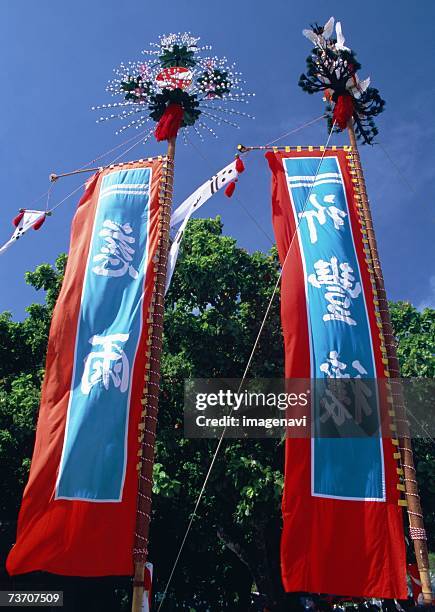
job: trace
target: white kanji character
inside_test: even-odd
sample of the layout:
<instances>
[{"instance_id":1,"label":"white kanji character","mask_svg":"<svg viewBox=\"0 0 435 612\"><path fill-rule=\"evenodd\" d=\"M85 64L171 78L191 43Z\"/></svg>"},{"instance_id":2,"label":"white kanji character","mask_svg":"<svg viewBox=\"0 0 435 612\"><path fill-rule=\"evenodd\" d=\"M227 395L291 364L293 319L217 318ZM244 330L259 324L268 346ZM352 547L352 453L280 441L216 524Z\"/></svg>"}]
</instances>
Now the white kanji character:
<instances>
[{"instance_id":1,"label":"white kanji character","mask_svg":"<svg viewBox=\"0 0 435 612\"><path fill-rule=\"evenodd\" d=\"M342 426L346 419L351 419L352 417L346 406L350 404L351 400L347 395L345 387L342 385L334 385L332 389L330 388L325 389L325 397L323 397L320 403L325 410L320 417L320 422L324 423L331 418L337 426Z\"/></svg>"},{"instance_id":2,"label":"white kanji character","mask_svg":"<svg viewBox=\"0 0 435 612\"><path fill-rule=\"evenodd\" d=\"M340 362L338 358L339 356L338 351L329 351L329 357L326 361L320 365L320 370L324 373L330 378L349 378L350 375L342 372L348 367L345 363Z\"/></svg>"},{"instance_id":3,"label":"white kanji character","mask_svg":"<svg viewBox=\"0 0 435 612\"><path fill-rule=\"evenodd\" d=\"M346 418L351 420L352 416L345 405L350 405L351 401L347 393L347 383L334 386L333 390L329 389L324 390L327 397L322 399L321 404L326 410L319 419L322 423L326 422L331 417L336 425L342 425ZM370 388L360 380L348 380L353 391L354 399L355 415L354 420L357 425L361 424L364 416L372 415L373 410L367 399L373 396ZM334 350L329 352L329 356L324 363L319 366L320 371L326 375L328 379L335 379L350 378L350 374L346 372L347 368L347 364L339 361L339 353ZM351 379L361 379L362 375L369 374L359 360L354 360L351 365L358 373Z\"/></svg>"},{"instance_id":4,"label":"white kanji character","mask_svg":"<svg viewBox=\"0 0 435 612\"><path fill-rule=\"evenodd\" d=\"M100 253L93 257L93 263L99 263L92 268L93 272L98 275L112 277L119 277L123 276L128 272L133 279L138 279L138 272L131 264L135 250L132 246L135 242L135 238L130 235L133 231L129 223L122 224L108 219L103 222L103 226L98 235L104 239L104 244L100 249Z\"/></svg>"},{"instance_id":5,"label":"white kanji character","mask_svg":"<svg viewBox=\"0 0 435 612\"><path fill-rule=\"evenodd\" d=\"M357 370L359 374L360 375L355 376L355 378L360 378L362 374L363 375L368 373L366 369L362 365L359 360L354 360L352 363L353 368Z\"/></svg>"},{"instance_id":6,"label":"white kanji character","mask_svg":"<svg viewBox=\"0 0 435 612\"><path fill-rule=\"evenodd\" d=\"M323 197L323 202L329 206L324 206L319 203L317 198L317 194L312 194L308 197L310 202L314 208L314 210L307 210L299 214L300 219L306 218L311 242L312 244L316 243L318 238L317 234L316 219L319 225L324 225L327 219L326 214L332 219L335 229L339 230L344 224L344 219L347 215L347 213L333 205L335 201L335 195L333 194L327 195Z\"/></svg>"},{"instance_id":7,"label":"white kanji character","mask_svg":"<svg viewBox=\"0 0 435 612\"><path fill-rule=\"evenodd\" d=\"M93 335L88 342L93 346L101 346L101 350L90 352L87 356L84 363L84 369L81 382L81 389L84 394L88 395L94 385L101 382L107 391L109 388L110 380L112 380L114 386L123 394L127 389L129 384L129 361L123 349L123 345L129 339L129 334L118 333L105 336Z\"/></svg>"},{"instance_id":8,"label":"white kanji character","mask_svg":"<svg viewBox=\"0 0 435 612\"><path fill-rule=\"evenodd\" d=\"M355 282L355 278L353 275L353 270L347 262L338 264L337 257L331 257L331 261L318 260L314 265L315 273L308 275L307 281L314 287L319 288L326 286L325 298L328 302L327 306L328 314L323 314L323 321L333 320L342 321L350 325L356 325L356 321L351 316L350 305L351 307L351 299L357 298L361 292L361 286L359 282Z\"/></svg>"}]
</instances>

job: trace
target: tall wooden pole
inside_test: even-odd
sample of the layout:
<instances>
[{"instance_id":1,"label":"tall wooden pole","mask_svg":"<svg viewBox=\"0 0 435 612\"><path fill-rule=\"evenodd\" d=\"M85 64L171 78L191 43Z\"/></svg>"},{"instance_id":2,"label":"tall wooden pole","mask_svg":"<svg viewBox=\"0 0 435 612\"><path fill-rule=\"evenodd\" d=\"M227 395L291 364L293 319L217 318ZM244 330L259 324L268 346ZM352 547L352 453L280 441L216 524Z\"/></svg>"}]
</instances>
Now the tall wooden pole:
<instances>
[{"instance_id":1,"label":"tall wooden pole","mask_svg":"<svg viewBox=\"0 0 435 612\"><path fill-rule=\"evenodd\" d=\"M159 243L154 262L156 277L154 294L150 308L150 333L149 348L147 354L149 366L146 373L144 391L142 402L143 406L141 428L141 445L138 467L139 473L138 496L135 539L133 555L134 561L134 571L132 612L141 612L144 592L144 567L147 560L149 531L151 516L151 509L152 479L160 383L160 367L163 338L164 300L169 242L169 234L174 174L174 162L176 138L168 141L167 155L164 162L159 197L160 211L159 218L160 236Z\"/></svg>"},{"instance_id":2,"label":"tall wooden pole","mask_svg":"<svg viewBox=\"0 0 435 612\"><path fill-rule=\"evenodd\" d=\"M429 561L427 545L427 540L416 477L411 440L401 386L399 380L393 381L400 378L400 367L396 350L396 342L391 323L383 276L377 248L369 202L355 134L351 120L348 127L354 167L361 191L360 203L362 216L364 220L374 277L382 325L382 330L386 351L388 372L391 378L392 393L399 433L399 451L401 459L407 504L410 536L413 541L425 604L430 605L432 601L432 591L429 572Z\"/></svg>"}]
</instances>

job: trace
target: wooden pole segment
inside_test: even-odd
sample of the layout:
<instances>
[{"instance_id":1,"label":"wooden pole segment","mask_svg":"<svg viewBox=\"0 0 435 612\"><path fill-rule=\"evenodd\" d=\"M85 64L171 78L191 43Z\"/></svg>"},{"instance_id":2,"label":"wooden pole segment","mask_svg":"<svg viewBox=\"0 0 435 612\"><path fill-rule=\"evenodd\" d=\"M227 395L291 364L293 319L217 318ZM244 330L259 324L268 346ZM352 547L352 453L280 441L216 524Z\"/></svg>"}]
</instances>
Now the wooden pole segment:
<instances>
[{"instance_id":1,"label":"wooden pole segment","mask_svg":"<svg viewBox=\"0 0 435 612\"><path fill-rule=\"evenodd\" d=\"M160 239L154 263L156 276L155 289L150 308L150 329L148 354L148 366L146 371L142 404L143 408L140 426L140 444L138 467L138 495L135 540L133 554L135 572L133 584L133 591L132 612L141 612L144 589L144 566L147 560L149 532L151 516L151 507L152 481L160 383L160 366L163 342L164 298L169 242L169 235L174 173L175 137L168 142L167 156L164 162L159 196L160 208L159 224L160 230Z\"/></svg>"},{"instance_id":2,"label":"wooden pole segment","mask_svg":"<svg viewBox=\"0 0 435 612\"><path fill-rule=\"evenodd\" d=\"M361 196L360 203L361 216L364 221L368 244L369 254L373 271L382 326L382 334L386 350L387 366L386 374L390 377L395 417L399 433L399 449L406 497L410 536L413 541L416 559L420 576L425 605L432 604L432 591L429 570L429 561L427 545L427 538L423 518L414 463L411 439L400 380L400 365L397 357L396 342L391 323L383 276L380 262L366 187L355 134L351 119L348 128L355 172L359 183Z\"/></svg>"}]
</instances>

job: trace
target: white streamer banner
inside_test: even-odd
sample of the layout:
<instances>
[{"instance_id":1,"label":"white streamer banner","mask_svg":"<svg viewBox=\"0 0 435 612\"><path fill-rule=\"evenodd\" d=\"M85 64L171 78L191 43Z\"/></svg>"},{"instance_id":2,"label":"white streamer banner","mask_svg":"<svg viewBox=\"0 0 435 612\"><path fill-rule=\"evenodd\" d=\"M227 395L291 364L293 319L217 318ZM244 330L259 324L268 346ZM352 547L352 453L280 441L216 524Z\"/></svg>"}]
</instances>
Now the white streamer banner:
<instances>
[{"instance_id":1,"label":"white streamer banner","mask_svg":"<svg viewBox=\"0 0 435 612\"><path fill-rule=\"evenodd\" d=\"M13 234L9 240L4 244L0 248L0 255L2 254L15 242L41 219L46 215L45 211L29 210L25 210L23 215L18 224Z\"/></svg>"},{"instance_id":2,"label":"white streamer banner","mask_svg":"<svg viewBox=\"0 0 435 612\"><path fill-rule=\"evenodd\" d=\"M182 223L175 236L169 252L165 292L168 291L178 256L180 246L186 226L193 213L209 200L214 194L227 184L232 181L237 179L238 175L236 167L237 160L234 160L203 184L193 193L173 212L170 222L170 226L173 227L182 221Z\"/></svg>"}]
</instances>

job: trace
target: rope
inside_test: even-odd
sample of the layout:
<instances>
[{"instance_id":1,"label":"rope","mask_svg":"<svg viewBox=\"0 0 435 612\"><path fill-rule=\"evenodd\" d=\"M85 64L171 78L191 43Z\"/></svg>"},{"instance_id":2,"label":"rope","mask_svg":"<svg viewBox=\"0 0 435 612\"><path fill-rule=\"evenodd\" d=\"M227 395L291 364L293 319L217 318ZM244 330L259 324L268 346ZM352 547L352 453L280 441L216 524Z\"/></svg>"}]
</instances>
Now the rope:
<instances>
[{"instance_id":1,"label":"rope","mask_svg":"<svg viewBox=\"0 0 435 612\"><path fill-rule=\"evenodd\" d=\"M377 143L383 151L385 155L395 169L402 181L410 190L415 196L416 192L414 188L408 180L400 169L399 167L390 155L384 146L381 142L377 142Z\"/></svg>"},{"instance_id":2,"label":"rope","mask_svg":"<svg viewBox=\"0 0 435 612\"><path fill-rule=\"evenodd\" d=\"M82 167L82 168L67 172L58 174L54 173L50 174L50 181L55 183L58 179L76 175L82 173L87 173L94 172L105 169L113 165L113 162L109 162L109 163L102 166L94 167ZM146 157L147 160L161 159L163 155L158 155L153 157ZM138 140L143 143L148 139L151 134L151 132L146 135L146 137L142 142L142 134ZM124 151L121 155L122 156L128 151ZM133 148L137 143L130 147ZM130 163L134 163L132 160Z\"/></svg>"},{"instance_id":3,"label":"rope","mask_svg":"<svg viewBox=\"0 0 435 612\"><path fill-rule=\"evenodd\" d=\"M52 188L52 185L50 185L49 189L42 194L34 200L25 208L21 208L19 209L21 213L21 211L33 209L36 204L41 200L45 198L47 203L47 200L48 202L50 192Z\"/></svg>"},{"instance_id":4,"label":"rope","mask_svg":"<svg viewBox=\"0 0 435 612\"><path fill-rule=\"evenodd\" d=\"M91 160L85 164L79 167L77 170L81 170L86 167L91 165L115 151L119 149L121 147L128 144L134 140L138 139L139 137L139 141L141 139L143 134L135 134L134 136L126 140L109 150L95 158Z\"/></svg>"},{"instance_id":5,"label":"rope","mask_svg":"<svg viewBox=\"0 0 435 612\"><path fill-rule=\"evenodd\" d=\"M283 134L274 140L264 145L249 146L245 146L241 144L238 145L238 150L242 153L247 153L251 151L258 150L268 150L276 147L272 146L272 145L283 138L295 133L319 121L325 117L325 115L322 115L290 131ZM277 148L285 148L283 146Z\"/></svg>"},{"instance_id":6,"label":"rope","mask_svg":"<svg viewBox=\"0 0 435 612\"><path fill-rule=\"evenodd\" d=\"M46 194L47 195L45 209L45 213L46 215L49 211L49 205L51 192L53 185L54 184L51 184Z\"/></svg>"},{"instance_id":7,"label":"rope","mask_svg":"<svg viewBox=\"0 0 435 612\"><path fill-rule=\"evenodd\" d=\"M307 127L316 123L322 119L327 115L323 114L318 117L284 134L280 136L274 140L263 146L268 147L272 145L280 140L285 137L295 133Z\"/></svg>"},{"instance_id":8,"label":"rope","mask_svg":"<svg viewBox=\"0 0 435 612\"><path fill-rule=\"evenodd\" d=\"M410 415L413 418L417 425L419 425L422 430L433 444L435 445L435 441L421 421L418 420L408 406L406 409L406 413Z\"/></svg>"},{"instance_id":9,"label":"rope","mask_svg":"<svg viewBox=\"0 0 435 612\"><path fill-rule=\"evenodd\" d=\"M256 349L271 308L272 304L282 277L283 271L289 255L296 235L303 217L303 213L308 203L314 184L315 179L319 172L322 163L331 137L335 126L335 120L328 135L327 141L316 171L313 182L310 188L294 232L291 238L290 244L285 257L270 299L260 327L255 340L238 389L239 393L250 367ZM156 612L161 610L183 549L188 536L210 476L226 433L227 426L225 426L220 437L195 504L194 509L175 559L173 566L164 590L162 599ZM229 416L231 417L233 410L232 408Z\"/></svg>"},{"instance_id":10,"label":"rope","mask_svg":"<svg viewBox=\"0 0 435 612\"><path fill-rule=\"evenodd\" d=\"M119 155L112 160L108 165L110 165L114 163L130 151L139 144L147 141L151 134L151 132L147 132L144 139L144 133L140 134L139 140L132 145L132 146L128 148ZM46 212L52 214L57 208L71 197L81 189L86 184L86 180L66 196L51 209ZM106 153L96 159L99 159L108 154ZM137 139L139 135L135 135L135 139ZM97 160L93 160L91 163L95 162ZM128 140L131 142L132 138ZM115 149L120 147L118 145ZM125 145L126 141L122 144Z\"/></svg>"},{"instance_id":11,"label":"rope","mask_svg":"<svg viewBox=\"0 0 435 612\"><path fill-rule=\"evenodd\" d=\"M272 246L276 243L273 239L264 229L250 212L236 191L234 198L240 205L243 210L260 231L267 239ZM290 135L298 132L307 127L316 123L326 116L323 114L318 117L303 124L283 134L265 145L264 148L268 147L274 143ZM199 155L208 165L213 172L213 168L211 162L195 144L190 138L186 137L186 141L194 148Z\"/></svg>"},{"instance_id":12,"label":"rope","mask_svg":"<svg viewBox=\"0 0 435 612\"><path fill-rule=\"evenodd\" d=\"M80 190L82 189L86 182L83 182L76 188L72 191L59 202L51 209L46 213L52 214L57 208L71 197Z\"/></svg>"},{"instance_id":13,"label":"rope","mask_svg":"<svg viewBox=\"0 0 435 612\"><path fill-rule=\"evenodd\" d=\"M77 173L117 150L133 141L138 141L112 160L108 165L110 165L114 163L140 143L144 133L133 136L89 161L67 175ZM53 207L49 209L50 196L53 184L50 185L49 189L36 199L27 208L32 208L41 199L46 198L45 213L50 215L62 204L79 191L86 183L85 181L72 191ZM266 145L266 147L289 135L297 132L315 123L325 117L322 115L280 136ZM240 198L236 194L236 199L240 204L243 209L253 222L269 241L273 245L274 241L263 229L245 206ZM145 137L143 143L147 141L153 130L145 133ZM199 150L191 143L200 155L209 163Z\"/></svg>"},{"instance_id":14,"label":"rope","mask_svg":"<svg viewBox=\"0 0 435 612\"><path fill-rule=\"evenodd\" d=\"M46 191L29 204L26 209L33 209L36 203L44 198L46 199L45 214L51 214L59 206L73 195L81 188L85 185L84 181L78 188L74 190L50 210L49 207L51 192L54 183L51 183L47 191ZM139 141L133 145L135 146L140 142L144 134L145 133L135 134L135 136L126 140L95 158L86 163L76 170L80 170L92 164L136 139ZM131 149L132 147L122 153L111 162L112 164L116 161ZM149 132L145 134L145 141L149 138L150 134Z\"/></svg>"},{"instance_id":15,"label":"rope","mask_svg":"<svg viewBox=\"0 0 435 612\"><path fill-rule=\"evenodd\" d=\"M241 199L236 193L234 197L244 211L251 220L256 226L260 230L270 243L273 246L275 242L269 235L261 226L255 218L250 212L248 208L246 208ZM213 169L212 165L210 161L194 143L188 138L189 143L199 155L207 164L212 171Z\"/></svg>"}]
</instances>

